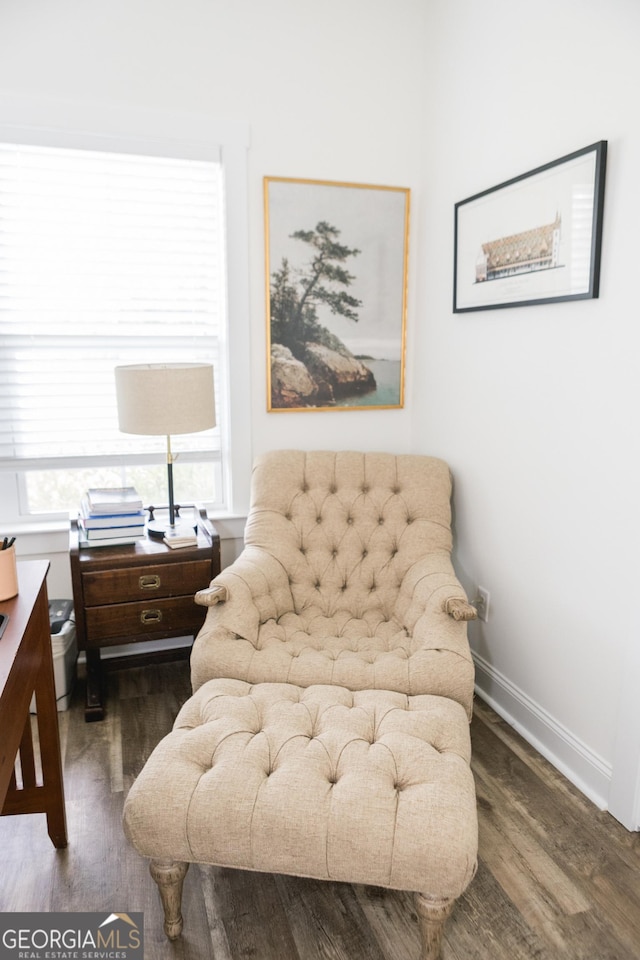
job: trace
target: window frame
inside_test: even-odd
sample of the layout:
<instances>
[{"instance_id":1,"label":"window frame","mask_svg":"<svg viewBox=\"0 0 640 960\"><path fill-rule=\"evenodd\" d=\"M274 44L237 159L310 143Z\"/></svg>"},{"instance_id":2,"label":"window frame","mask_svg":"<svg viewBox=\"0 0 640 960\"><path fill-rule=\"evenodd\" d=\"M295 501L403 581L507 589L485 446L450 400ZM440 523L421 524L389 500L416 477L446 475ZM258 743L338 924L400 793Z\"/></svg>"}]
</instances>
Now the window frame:
<instances>
[{"instance_id":1,"label":"window frame","mask_svg":"<svg viewBox=\"0 0 640 960\"><path fill-rule=\"evenodd\" d=\"M224 185L226 261L227 267L227 321L220 333L221 351L226 352L227 362L220 372L218 390L224 401L217 412L222 438L221 460L222 486L225 508L214 515L227 518L247 516L251 457L250 430L250 396L241 379L231 373L247 363L249 351L248 215L247 180L249 128L242 124L212 121L207 118L126 109L116 120L112 117L100 134L83 123L60 127L0 123L0 140L13 143L75 149L82 149L216 161L222 164ZM25 470L0 470L0 520L4 527L29 530L58 528L68 523L68 514L31 514L25 511Z\"/></svg>"}]
</instances>

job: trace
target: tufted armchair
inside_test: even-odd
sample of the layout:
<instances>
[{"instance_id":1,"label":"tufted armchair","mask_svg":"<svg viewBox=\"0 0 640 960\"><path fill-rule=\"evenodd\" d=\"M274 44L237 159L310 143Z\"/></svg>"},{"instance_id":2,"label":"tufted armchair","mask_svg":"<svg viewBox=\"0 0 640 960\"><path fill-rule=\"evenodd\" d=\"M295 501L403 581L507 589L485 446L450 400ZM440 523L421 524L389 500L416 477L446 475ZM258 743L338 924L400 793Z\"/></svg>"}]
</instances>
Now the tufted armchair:
<instances>
[{"instance_id":1,"label":"tufted armchair","mask_svg":"<svg viewBox=\"0 0 640 960\"><path fill-rule=\"evenodd\" d=\"M210 609L192 650L191 668L194 691L212 678L226 678L254 683L291 683L303 688L318 684L338 685L353 691L382 689L407 695L434 694L458 701L471 717L474 674L464 621L475 617L449 560L452 547L450 500L452 491L449 469L443 461L428 456L346 452L273 451L261 456L254 466L251 503L242 555L195 598Z\"/></svg>"},{"instance_id":2,"label":"tufted armchair","mask_svg":"<svg viewBox=\"0 0 640 960\"><path fill-rule=\"evenodd\" d=\"M475 616L451 566L450 475L444 462L430 457L381 454L279 451L265 454L255 464L244 552L196 598L210 607L191 654L193 695L180 711L172 732L156 747L127 796L123 819L128 838L149 863L163 903L166 935L174 939L182 934L181 889L190 862L412 890L421 938L421 960L438 960L446 918L474 875L477 853L477 824L468 721L472 708L473 670L464 621Z\"/></svg>"}]
</instances>

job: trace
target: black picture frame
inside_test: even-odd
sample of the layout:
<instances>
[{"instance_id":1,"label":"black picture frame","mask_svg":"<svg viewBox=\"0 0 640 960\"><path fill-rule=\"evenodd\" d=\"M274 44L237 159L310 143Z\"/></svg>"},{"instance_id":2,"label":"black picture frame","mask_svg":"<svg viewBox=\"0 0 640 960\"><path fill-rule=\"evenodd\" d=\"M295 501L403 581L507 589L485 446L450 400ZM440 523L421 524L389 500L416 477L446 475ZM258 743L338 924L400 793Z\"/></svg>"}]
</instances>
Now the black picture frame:
<instances>
[{"instance_id":1,"label":"black picture frame","mask_svg":"<svg viewBox=\"0 0 640 960\"><path fill-rule=\"evenodd\" d=\"M607 141L602 140L475 195L455 204L453 313L459 313L573 300L597 298L599 294Z\"/></svg>"}]
</instances>

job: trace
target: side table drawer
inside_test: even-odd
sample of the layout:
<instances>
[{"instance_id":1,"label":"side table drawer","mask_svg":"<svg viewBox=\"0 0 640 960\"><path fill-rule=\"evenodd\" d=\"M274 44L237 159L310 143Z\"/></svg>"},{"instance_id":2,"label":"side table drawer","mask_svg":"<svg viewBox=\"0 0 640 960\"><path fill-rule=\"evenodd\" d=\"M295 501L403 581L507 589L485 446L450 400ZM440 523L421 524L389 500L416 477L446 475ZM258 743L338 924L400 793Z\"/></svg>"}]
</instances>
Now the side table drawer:
<instances>
[{"instance_id":1,"label":"side table drawer","mask_svg":"<svg viewBox=\"0 0 640 960\"><path fill-rule=\"evenodd\" d=\"M143 639L147 635L157 638L163 635L174 636L179 634L187 636L197 633L204 622L206 610L194 603L193 596L153 600L116 605L108 605L89 608L86 612L87 647L103 646L122 643L124 639Z\"/></svg>"},{"instance_id":2,"label":"side table drawer","mask_svg":"<svg viewBox=\"0 0 640 960\"><path fill-rule=\"evenodd\" d=\"M198 590L209 585L212 578L212 566L208 559L167 564L159 564L93 572L89 571L82 574L84 602L87 607L121 603L131 601L193 594Z\"/></svg>"}]
</instances>

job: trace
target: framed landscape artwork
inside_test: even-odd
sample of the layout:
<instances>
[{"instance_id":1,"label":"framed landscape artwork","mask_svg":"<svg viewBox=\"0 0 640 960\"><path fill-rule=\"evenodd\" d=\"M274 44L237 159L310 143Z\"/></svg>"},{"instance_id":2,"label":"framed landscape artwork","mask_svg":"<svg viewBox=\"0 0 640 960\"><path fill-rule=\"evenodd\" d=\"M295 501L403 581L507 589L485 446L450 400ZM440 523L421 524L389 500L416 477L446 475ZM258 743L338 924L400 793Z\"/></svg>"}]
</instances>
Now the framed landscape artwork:
<instances>
[{"instance_id":1,"label":"framed landscape artwork","mask_svg":"<svg viewBox=\"0 0 640 960\"><path fill-rule=\"evenodd\" d=\"M404 401L404 368L410 190L402 188L274 177L264 177L266 271L268 412L402 408Z\"/></svg>"},{"instance_id":2,"label":"framed landscape artwork","mask_svg":"<svg viewBox=\"0 0 640 960\"><path fill-rule=\"evenodd\" d=\"M454 279L454 313L598 297L607 142L601 141L455 204Z\"/></svg>"}]
</instances>

